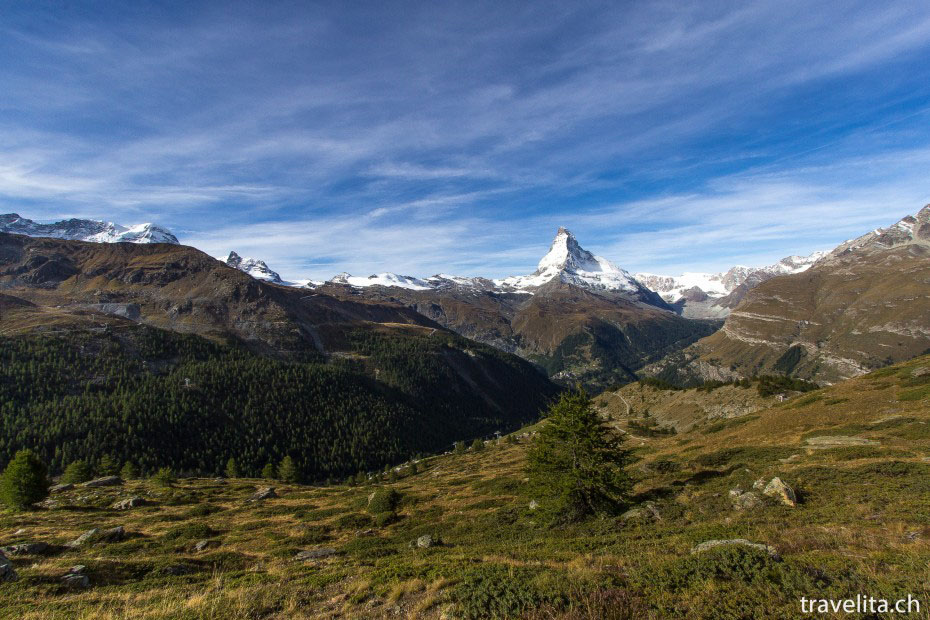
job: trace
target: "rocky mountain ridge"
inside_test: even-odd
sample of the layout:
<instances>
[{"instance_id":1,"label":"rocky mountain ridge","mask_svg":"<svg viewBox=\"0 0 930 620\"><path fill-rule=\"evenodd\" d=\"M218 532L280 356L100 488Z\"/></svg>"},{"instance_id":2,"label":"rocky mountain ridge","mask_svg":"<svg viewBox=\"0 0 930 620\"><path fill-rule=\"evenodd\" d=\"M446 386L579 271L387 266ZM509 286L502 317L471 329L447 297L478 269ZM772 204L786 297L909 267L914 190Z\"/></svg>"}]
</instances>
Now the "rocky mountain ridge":
<instances>
[{"instance_id":1,"label":"rocky mountain ridge","mask_svg":"<svg viewBox=\"0 0 930 620\"><path fill-rule=\"evenodd\" d=\"M930 349L930 204L916 214L907 216L891 226L873 231L838 246L805 271L770 279L747 291L743 300L729 315L720 331L648 368L644 371L677 383L729 379L762 374L785 374L822 382L833 382L857 376L895 362L907 360Z\"/></svg>"},{"instance_id":2,"label":"rocky mountain ridge","mask_svg":"<svg viewBox=\"0 0 930 620\"><path fill-rule=\"evenodd\" d=\"M178 245L179 241L169 230L155 224L147 223L127 227L109 222L74 218L49 224L41 224L14 213L0 215L0 232L37 237L46 237L62 239L103 243L164 243Z\"/></svg>"}]
</instances>

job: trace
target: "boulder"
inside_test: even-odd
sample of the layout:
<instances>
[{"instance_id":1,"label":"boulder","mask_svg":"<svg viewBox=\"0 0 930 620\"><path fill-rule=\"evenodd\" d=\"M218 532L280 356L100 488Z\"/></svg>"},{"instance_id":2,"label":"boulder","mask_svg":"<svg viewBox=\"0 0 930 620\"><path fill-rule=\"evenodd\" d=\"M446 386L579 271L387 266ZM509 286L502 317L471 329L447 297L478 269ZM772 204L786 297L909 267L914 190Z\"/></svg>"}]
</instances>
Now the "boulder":
<instances>
[{"instance_id":1,"label":"boulder","mask_svg":"<svg viewBox=\"0 0 930 620\"><path fill-rule=\"evenodd\" d=\"M69 547L78 547L87 544L94 544L100 542L116 542L125 538L125 531L122 525L117 527L105 530L101 530L98 528L94 528L82 534L77 538L66 545Z\"/></svg>"},{"instance_id":2,"label":"boulder","mask_svg":"<svg viewBox=\"0 0 930 620\"><path fill-rule=\"evenodd\" d=\"M89 578L86 572L86 566L82 565L77 565L70 568L68 573L62 577L62 582L64 586L70 589L83 588L89 587Z\"/></svg>"},{"instance_id":3,"label":"boulder","mask_svg":"<svg viewBox=\"0 0 930 620\"><path fill-rule=\"evenodd\" d=\"M764 487L763 494L767 496L772 497L784 504L793 507L797 506L797 499L795 491L778 477L775 477Z\"/></svg>"},{"instance_id":4,"label":"boulder","mask_svg":"<svg viewBox=\"0 0 930 620\"><path fill-rule=\"evenodd\" d=\"M142 496L134 496L119 501L113 504L111 508L118 510L126 510L145 505L148 503Z\"/></svg>"},{"instance_id":5,"label":"boulder","mask_svg":"<svg viewBox=\"0 0 930 620\"><path fill-rule=\"evenodd\" d=\"M417 548L425 549L434 546L435 542L433 536L429 535L424 535L416 538L416 544Z\"/></svg>"},{"instance_id":6,"label":"boulder","mask_svg":"<svg viewBox=\"0 0 930 620\"><path fill-rule=\"evenodd\" d=\"M691 554L697 554L721 546L741 546L754 549L765 552L771 557L775 559L781 559L774 547L760 543L755 543L745 539L725 539L723 540L710 540L701 543L691 549Z\"/></svg>"},{"instance_id":7,"label":"boulder","mask_svg":"<svg viewBox=\"0 0 930 620\"><path fill-rule=\"evenodd\" d=\"M741 489L737 488L731 490L729 493L735 510L744 511L753 510L760 507L763 503L761 498L754 492L743 492Z\"/></svg>"},{"instance_id":8,"label":"boulder","mask_svg":"<svg viewBox=\"0 0 930 620\"><path fill-rule=\"evenodd\" d=\"M9 581L15 581L18 577L13 567L11 562L1 550L0 552L0 582Z\"/></svg>"},{"instance_id":9,"label":"boulder","mask_svg":"<svg viewBox=\"0 0 930 620\"><path fill-rule=\"evenodd\" d=\"M535 510L539 507L539 503L535 500L531 500L528 505L529 510Z\"/></svg>"},{"instance_id":10,"label":"boulder","mask_svg":"<svg viewBox=\"0 0 930 620\"><path fill-rule=\"evenodd\" d=\"M65 483L63 484L58 484L53 486L49 488L49 493L52 494L59 493L71 490L75 488L73 483Z\"/></svg>"},{"instance_id":11,"label":"boulder","mask_svg":"<svg viewBox=\"0 0 930 620\"><path fill-rule=\"evenodd\" d=\"M119 476L108 476L89 481L82 484L82 486L91 488L122 485L123 481Z\"/></svg>"},{"instance_id":12,"label":"boulder","mask_svg":"<svg viewBox=\"0 0 930 620\"><path fill-rule=\"evenodd\" d=\"M270 487L259 487L256 491L247 501L251 502L264 500L278 497L274 487L268 486Z\"/></svg>"},{"instance_id":13,"label":"boulder","mask_svg":"<svg viewBox=\"0 0 930 620\"><path fill-rule=\"evenodd\" d=\"M68 573L62 577L62 583L66 588L73 589L89 588L89 577L85 574L76 574Z\"/></svg>"},{"instance_id":14,"label":"boulder","mask_svg":"<svg viewBox=\"0 0 930 620\"><path fill-rule=\"evenodd\" d=\"M315 559L319 559L335 555L339 552L333 548L325 547L311 550L302 551L296 554L294 558L297 561L305 561Z\"/></svg>"},{"instance_id":15,"label":"boulder","mask_svg":"<svg viewBox=\"0 0 930 620\"><path fill-rule=\"evenodd\" d=\"M194 547L195 551L201 552L207 549L212 546L219 546L219 541L213 541L204 539L197 542Z\"/></svg>"},{"instance_id":16,"label":"boulder","mask_svg":"<svg viewBox=\"0 0 930 620\"><path fill-rule=\"evenodd\" d=\"M820 436L816 437L810 437L805 440L809 448L818 449L852 446L876 446L880 445L880 441L853 436Z\"/></svg>"},{"instance_id":17,"label":"boulder","mask_svg":"<svg viewBox=\"0 0 930 620\"><path fill-rule=\"evenodd\" d=\"M620 518L625 521L636 520L644 520L648 521L653 520L661 520L661 515L653 502L645 502L643 505L629 510L621 514Z\"/></svg>"},{"instance_id":18,"label":"boulder","mask_svg":"<svg viewBox=\"0 0 930 620\"><path fill-rule=\"evenodd\" d=\"M912 377L920 377L930 375L930 367L919 367L912 372Z\"/></svg>"},{"instance_id":19,"label":"boulder","mask_svg":"<svg viewBox=\"0 0 930 620\"><path fill-rule=\"evenodd\" d=\"M45 553L49 548L49 544L42 542L35 542L33 543L24 543L16 544L0 548L0 550L7 555L33 555Z\"/></svg>"}]
</instances>

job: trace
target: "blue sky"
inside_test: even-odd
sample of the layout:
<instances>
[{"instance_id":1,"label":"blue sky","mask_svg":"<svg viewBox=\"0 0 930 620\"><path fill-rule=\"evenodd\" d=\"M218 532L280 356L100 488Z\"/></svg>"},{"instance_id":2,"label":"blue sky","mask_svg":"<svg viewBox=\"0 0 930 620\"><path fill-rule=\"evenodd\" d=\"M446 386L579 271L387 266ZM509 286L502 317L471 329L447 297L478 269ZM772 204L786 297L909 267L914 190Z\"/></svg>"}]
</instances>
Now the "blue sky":
<instances>
[{"instance_id":1,"label":"blue sky","mask_svg":"<svg viewBox=\"0 0 930 620\"><path fill-rule=\"evenodd\" d=\"M131 224L150 220L168 226L185 242L218 256L230 250L264 259L286 277L327 278L341 271L364 275L385 269L423 277L437 272L497 276L531 272L560 224L572 228L584 246L634 271L719 270L734 264L766 264L786 255L822 249L916 211L930 200L930 4L923 0L889 2L518 2L69 3L0 1L0 210L42 220L79 216Z\"/></svg>"}]
</instances>

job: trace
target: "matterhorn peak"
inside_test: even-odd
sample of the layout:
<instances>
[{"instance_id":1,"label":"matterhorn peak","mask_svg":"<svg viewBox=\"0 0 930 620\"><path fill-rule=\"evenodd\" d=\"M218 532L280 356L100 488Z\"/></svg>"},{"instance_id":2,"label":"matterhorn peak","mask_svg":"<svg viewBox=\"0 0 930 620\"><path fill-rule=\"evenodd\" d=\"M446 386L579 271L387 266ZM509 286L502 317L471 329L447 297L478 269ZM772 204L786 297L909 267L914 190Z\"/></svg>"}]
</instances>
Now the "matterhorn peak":
<instances>
[{"instance_id":1,"label":"matterhorn peak","mask_svg":"<svg viewBox=\"0 0 930 620\"><path fill-rule=\"evenodd\" d=\"M556 268L560 270L598 270L599 266L595 256L582 248L573 234L565 227L560 226L547 254L541 259L537 267L537 274Z\"/></svg>"},{"instance_id":2,"label":"matterhorn peak","mask_svg":"<svg viewBox=\"0 0 930 620\"><path fill-rule=\"evenodd\" d=\"M559 227L555 237L546 255L541 259L535 272L526 276L517 276L494 281L497 285L525 292L531 292L542 285L555 280L592 290L623 292L650 303L657 300L660 305L661 300L638 282L626 271L604 258L595 255L581 247L573 233L564 227Z\"/></svg>"}]
</instances>

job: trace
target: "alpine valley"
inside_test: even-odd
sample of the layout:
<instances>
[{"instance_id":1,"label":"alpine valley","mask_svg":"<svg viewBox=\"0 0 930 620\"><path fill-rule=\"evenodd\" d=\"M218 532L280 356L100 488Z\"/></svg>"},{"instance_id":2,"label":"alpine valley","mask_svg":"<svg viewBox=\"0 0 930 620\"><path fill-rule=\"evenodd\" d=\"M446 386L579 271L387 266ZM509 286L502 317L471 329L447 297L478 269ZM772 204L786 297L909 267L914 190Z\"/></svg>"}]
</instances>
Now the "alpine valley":
<instances>
[{"instance_id":1,"label":"alpine valley","mask_svg":"<svg viewBox=\"0 0 930 620\"><path fill-rule=\"evenodd\" d=\"M127 227L79 219L41 225L10 214L0 235L0 462L8 462L2 489L5 503L22 461L60 482L43 501L0 511L0 608L12 617L295 618L703 618L795 617L799 598L817 591L838 599L856 592L919 592L930 553L923 538L930 451L930 209L929 205L914 215L806 259L792 256L770 267L678 276L635 275L588 251L563 227L532 274L494 280L462 276L340 275L321 283L289 284L260 259L209 256L153 225ZM626 480L610 507L566 520L549 508L572 493L556 493L576 454L601 460L574 484L596 489L610 466ZM548 445L565 452L555 468L541 455ZM595 397L565 388L580 381Z\"/></svg>"}]
</instances>

